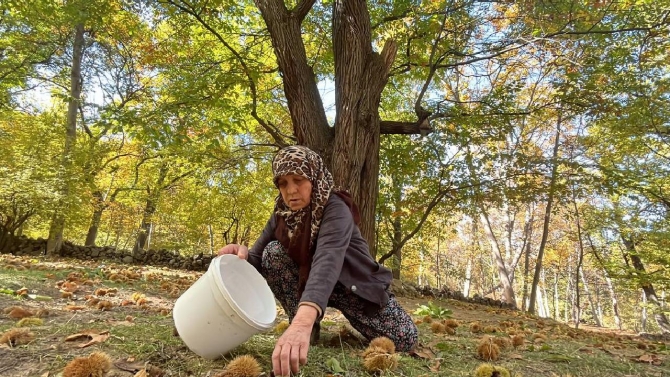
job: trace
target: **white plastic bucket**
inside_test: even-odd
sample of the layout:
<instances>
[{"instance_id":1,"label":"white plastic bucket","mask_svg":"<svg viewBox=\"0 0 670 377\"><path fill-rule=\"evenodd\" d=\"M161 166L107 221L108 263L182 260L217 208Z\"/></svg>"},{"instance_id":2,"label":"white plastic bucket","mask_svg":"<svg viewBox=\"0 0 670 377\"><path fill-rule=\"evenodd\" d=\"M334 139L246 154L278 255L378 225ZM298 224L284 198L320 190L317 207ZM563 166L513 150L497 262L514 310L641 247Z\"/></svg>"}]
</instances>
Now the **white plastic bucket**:
<instances>
[{"instance_id":1,"label":"white plastic bucket","mask_svg":"<svg viewBox=\"0 0 670 377\"><path fill-rule=\"evenodd\" d=\"M228 352L244 342L254 335L273 328L276 317L276 307L274 297L265 280L251 264L235 255L223 255L213 259L206 273L178 298L173 309L173 319L179 335L189 349L200 356L209 359L214 359Z\"/></svg>"}]
</instances>

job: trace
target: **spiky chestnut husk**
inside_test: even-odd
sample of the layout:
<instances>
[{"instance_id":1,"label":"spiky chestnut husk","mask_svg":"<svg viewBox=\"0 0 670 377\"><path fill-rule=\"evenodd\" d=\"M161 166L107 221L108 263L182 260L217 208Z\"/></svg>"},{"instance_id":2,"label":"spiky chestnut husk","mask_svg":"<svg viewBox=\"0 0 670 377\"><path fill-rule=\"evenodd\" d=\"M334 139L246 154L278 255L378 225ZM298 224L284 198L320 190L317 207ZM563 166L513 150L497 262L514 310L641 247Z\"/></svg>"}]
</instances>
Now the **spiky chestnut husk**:
<instances>
[{"instance_id":1,"label":"spiky chestnut husk","mask_svg":"<svg viewBox=\"0 0 670 377\"><path fill-rule=\"evenodd\" d=\"M106 354L101 352L94 352L87 357L82 357L76 358L67 365L66 366L63 372L63 377L103 377L111 370L112 364L110 357Z\"/></svg>"},{"instance_id":2,"label":"spiky chestnut husk","mask_svg":"<svg viewBox=\"0 0 670 377\"><path fill-rule=\"evenodd\" d=\"M494 343L490 337L484 337L480 342L477 349L477 353L480 358L487 361L494 361L498 359L500 355L500 350L498 346Z\"/></svg>"},{"instance_id":3,"label":"spiky chestnut husk","mask_svg":"<svg viewBox=\"0 0 670 377\"><path fill-rule=\"evenodd\" d=\"M379 337L375 338L371 341L369 346L371 347L375 346L384 349L387 353L391 354L395 353L396 350L394 342L390 339L386 337Z\"/></svg>"},{"instance_id":4,"label":"spiky chestnut husk","mask_svg":"<svg viewBox=\"0 0 670 377\"><path fill-rule=\"evenodd\" d=\"M17 328L11 329L7 331L0 336L0 344L6 344L12 347L27 344L31 342L34 338L34 333L30 332L29 328L22 328Z\"/></svg>"},{"instance_id":5,"label":"spiky chestnut husk","mask_svg":"<svg viewBox=\"0 0 670 377\"><path fill-rule=\"evenodd\" d=\"M510 377L510 372L506 369L502 367L496 366L489 364L480 364L476 369L474 375L476 377Z\"/></svg>"},{"instance_id":6,"label":"spiky chestnut husk","mask_svg":"<svg viewBox=\"0 0 670 377\"><path fill-rule=\"evenodd\" d=\"M261 374L262 370L259 364L253 356L247 355L242 355L233 359L226 367L224 371L220 376L231 377L257 377Z\"/></svg>"}]
</instances>

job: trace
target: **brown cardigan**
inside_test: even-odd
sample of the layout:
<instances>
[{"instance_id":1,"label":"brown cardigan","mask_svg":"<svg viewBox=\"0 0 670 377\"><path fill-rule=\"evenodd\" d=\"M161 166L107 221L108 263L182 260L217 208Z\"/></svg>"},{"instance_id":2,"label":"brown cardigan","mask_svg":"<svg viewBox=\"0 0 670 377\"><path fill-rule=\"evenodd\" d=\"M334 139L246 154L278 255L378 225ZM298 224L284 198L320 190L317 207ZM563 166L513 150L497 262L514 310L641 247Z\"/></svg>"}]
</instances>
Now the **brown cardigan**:
<instances>
[{"instance_id":1,"label":"brown cardigan","mask_svg":"<svg viewBox=\"0 0 670 377\"><path fill-rule=\"evenodd\" d=\"M374 312L383 307L387 304L389 297L387 290L392 280L392 275L390 271L376 262L370 255L367 243L354 223L350 210L342 199L335 195L331 195L325 207L323 216L316 243L316 248L308 280L300 302L311 302L318 305L324 314L330 296L337 282L341 282L347 290L370 302L364 309L369 313ZM274 230L277 221L273 213L259 238L250 250L248 260L257 270L261 270L262 253L267 244L275 239Z\"/></svg>"}]
</instances>

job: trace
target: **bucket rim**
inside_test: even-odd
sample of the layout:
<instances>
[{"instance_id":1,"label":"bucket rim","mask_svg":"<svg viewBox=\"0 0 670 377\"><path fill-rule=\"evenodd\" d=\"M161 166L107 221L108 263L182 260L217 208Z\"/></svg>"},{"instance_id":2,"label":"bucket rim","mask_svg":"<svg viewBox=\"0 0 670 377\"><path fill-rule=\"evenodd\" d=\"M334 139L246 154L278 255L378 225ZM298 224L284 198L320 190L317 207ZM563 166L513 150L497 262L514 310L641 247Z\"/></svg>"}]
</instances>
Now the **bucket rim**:
<instances>
[{"instance_id":1,"label":"bucket rim","mask_svg":"<svg viewBox=\"0 0 670 377\"><path fill-rule=\"evenodd\" d=\"M258 273L254 267L245 260L242 259L235 255L229 254L218 256L212 260L208 269L213 269L212 273L216 286L223 297L228 303L230 308L245 322L249 325L259 330L265 331L270 329L273 327L276 320L276 305L275 308L275 312L271 321L267 323L256 320L249 315L233 300L229 291L223 283L223 278L221 274L221 262L226 258L231 261L238 260L248 265L249 266L241 268L252 268L254 273ZM274 295L265 281L265 279L261 277L264 284L259 288L268 291L274 303ZM232 262L236 264L240 262Z\"/></svg>"}]
</instances>

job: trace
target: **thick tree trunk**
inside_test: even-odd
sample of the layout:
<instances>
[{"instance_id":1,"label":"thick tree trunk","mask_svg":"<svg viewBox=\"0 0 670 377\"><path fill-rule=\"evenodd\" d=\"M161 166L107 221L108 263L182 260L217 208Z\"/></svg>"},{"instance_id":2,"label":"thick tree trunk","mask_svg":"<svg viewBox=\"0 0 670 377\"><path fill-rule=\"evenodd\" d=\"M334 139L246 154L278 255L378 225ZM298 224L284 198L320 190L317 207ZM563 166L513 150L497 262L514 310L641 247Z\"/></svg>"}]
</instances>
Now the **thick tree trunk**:
<instances>
[{"instance_id":1,"label":"thick tree trunk","mask_svg":"<svg viewBox=\"0 0 670 377\"><path fill-rule=\"evenodd\" d=\"M47 255L56 255L60 253L63 242L63 233L65 225L65 212L67 209L66 203L70 190L70 184L72 177L72 163L73 153L76 142L76 132L78 108L80 102L82 85L81 64L83 59L84 41L84 24L76 24L75 30L72 54L72 63L70 79L70 88L66 124L66 135L62 158L62 163L63 167L61 179L61 199L56 208L53 216L46 248Z\"/></svg>"},{"instance_id":2,"label":"thick tree trunk","mask_svg":"<svg viewBox=\"0 0 670 377\"><path fill-rule=\"evenodd\" d=\"M528 312L533 313L535 312L535 297L540 278L540 273L542 269L542 264L543 256L549 232L549 226L551 214L551 210L555 193L555 184L557 179L558 163L557 159L560 139L560 131L562 120L562 113L559 111L558 115L556 132L552 158L552 170L544 218L543 231L536 261L535 271L531 288Z\"/></svg>"},{"instance_id":3,"label":"thick tree trunk","mask_svg":"<svg viewBox=\"0 0 670 377\"><path fill-rule=\"evenodd\" d=\"M371 41L370 19L365 0L337 0L333 2L332 23L335 75L336 118L334 128L329 127L313 71L307 60L304 43L301 37L301 22L314 4L314 0L301 0L292 10L288 10L284 2L279 0L255 0L267 25L284 84L284 90L292 120L295 135L299 144L305 145L319 152L331 168L336 184L348 189L359 207L361 218L360 230L370 246L372 256L376 256L375 241L375 210L378 193L380 120L378 110L382 91L388 80L388 75L397 50L394 42L387 41L380 53L373 52Z\"/></svg>"},{"instance_id":4,"label":"thick tree trunk","mask_svg":"<svg viewBox=\"0 0 670 377\"><path fill-rule=\"evenodd\" d=\"M0 254L3 254L12 252L14 248L16 242L16 238L12 232L0 226Z\"/></svg>"},{"instance_id":5,"label":"thick tree trunk","mask_svg":"<svg viewBox=\"0 0 670 377\"><path fill-rule=\"evenodd\" d=\"M670 323L667 317L662 310L661 304L651 283L643 277L640 282L640 284L645 296L645 300L655 306L654 317L659 327L663 333L670 333ZM637 253L634 241L626 238L622 236L623 242L627 250L627 256L631 261L635 270L641 275L645 275L646 271L643 263Z\"/></svg>"}]
</instances>

